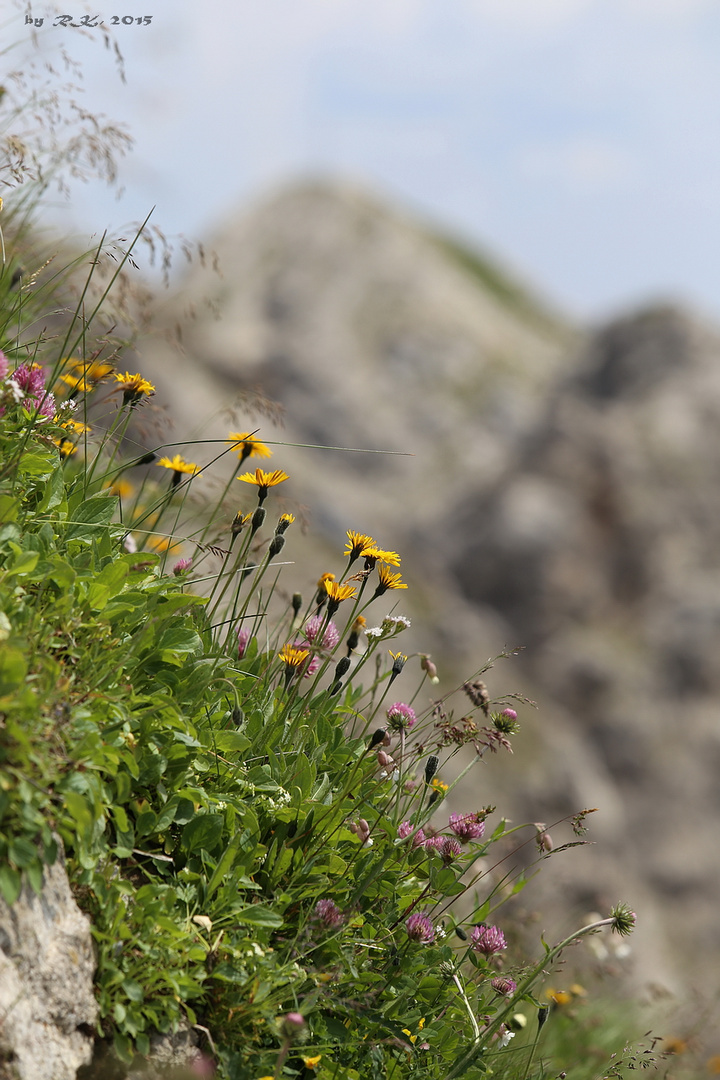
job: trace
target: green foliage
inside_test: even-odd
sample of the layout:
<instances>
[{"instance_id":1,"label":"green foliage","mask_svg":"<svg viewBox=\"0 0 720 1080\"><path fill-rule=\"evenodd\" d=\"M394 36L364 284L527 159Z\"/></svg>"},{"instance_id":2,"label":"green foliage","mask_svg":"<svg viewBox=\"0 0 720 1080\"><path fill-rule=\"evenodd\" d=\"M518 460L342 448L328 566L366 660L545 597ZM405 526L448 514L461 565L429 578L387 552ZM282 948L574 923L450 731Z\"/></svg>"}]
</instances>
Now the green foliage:
<instances>
[{"instance_id":1,"label":"green foliage","mask_svg":"<svg viewBox=\"0 0 720 1080\"><path fill-rule=\"evenodd\" d=\"M535 985L567 943L606 924L621 929L619 914L572 935L530 966L518 955L510 915L492 946L483 945L484 926L527 880L513 853L535 839L536 826L508 826L491 807L470 806L456 820L444 810L444 794L487 753L508 748L517 727L508 699L493 701L478 672L465 687L438 697L430 659L387 649L408 623L402 616L384 616L389 592L402 594L398 555L351 531L333 574L293 582L311 599L284 601L274 564L294 519L284 514L271 533L264 503L285 473L230 473L233 508L222 498L210 518L195 518L186 495L200 467L179 457L124 456L125 438L155 389L140 376L118 370L123 342L108 336L99 302L87 317L78 305L54 337L35 339L23 319L26 284L10 290L5 267L0 275L9 297L0 326L0 891L12 905L24 884L37 892L62 843L74 894L93 921L101 1033L124 1063L148 1051L150 1034L188 1022L210 1032L220 1075L239 1080L271 1075L326 1080L515 1076L508 1024L520 1006L536 1014ZM227 455L267 456L271 451L247 432L210 451L202 472L227 470ZM166 572L172 545L181 543L193 556ZM103 246L88 257L87 294ZM40 270L33 277L33 314L43 287ZM491 983L500 972L512 981L504 991ZM538 835L538 861L548 855ZM635 918L623 908L625 931Z\"/></svg>"}]
</instances>

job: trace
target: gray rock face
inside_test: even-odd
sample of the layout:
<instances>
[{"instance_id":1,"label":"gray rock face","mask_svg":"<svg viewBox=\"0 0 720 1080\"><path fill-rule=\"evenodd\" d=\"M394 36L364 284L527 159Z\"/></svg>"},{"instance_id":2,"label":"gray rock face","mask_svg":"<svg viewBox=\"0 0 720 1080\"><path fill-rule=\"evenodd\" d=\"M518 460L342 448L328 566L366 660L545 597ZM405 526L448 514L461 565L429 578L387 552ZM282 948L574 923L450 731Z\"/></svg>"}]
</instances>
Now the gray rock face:
<instances>
[{"instance_id":1,"label":"gray rock face","mask_svg":"<svg viewBox=\"0 0 720 1080\"><path fill-rule=\"evenodd\" d=\"M466 596L477 603L493 605L527 646L524 660L544 709L555 713L541 753L542 765L514 799L518 816L532 812L560 816L602 783L613 798L593 801L604 812L615 804L615 821L594 853L592 870L568 871L567 894L597 904L613 883L620 896L651 892L647 903L668 931L666 940L679 967L691 959L699 967L720 944L715 898L720 894L720 865L707 855L715 845L720 729L717 723L720 638L720 448L712 435L720 422L720 337L688 314L665 306L618 320L596 333L578 359L576 370L553 389L535 428L518 446L515 459L491 489L479 488L464 502L453 571ZM571 740L584 746L585 769L579 769L576 754L564 752Z\"/></svg>"},{"instance_id":2,"label":"gray rock face","mask_svg":"<svg viewBox=\"0 0 720 1080\"><path fill-rule=\"evenodd\" d=\"M37 897L27 885L11 909L0 899L0 1076L20 1080L74 1080L78 1068L90 1061L97 1007L93 993L94 956L89 921L80 911L72 896L61 858L46 871L42 893Z\"/></svg>"}]
</instances>

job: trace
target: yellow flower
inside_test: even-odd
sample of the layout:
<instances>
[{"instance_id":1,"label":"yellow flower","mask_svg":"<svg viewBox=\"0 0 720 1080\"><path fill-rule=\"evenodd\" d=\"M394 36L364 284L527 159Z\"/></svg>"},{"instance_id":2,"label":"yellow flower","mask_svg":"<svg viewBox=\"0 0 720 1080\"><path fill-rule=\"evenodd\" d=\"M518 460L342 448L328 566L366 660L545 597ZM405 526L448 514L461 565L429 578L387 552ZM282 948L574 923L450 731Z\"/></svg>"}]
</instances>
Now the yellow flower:
<instances>
[{"instance_id":1,"label":"yellow flower","mask_svg":"<svg viewBox=\"0 0 720 1080\"><path fill-rule=\"evenodd\" d=\"M253 516L251 512L247 514L243 515L242 512L238 512L235 516L231 525L231 531L233 536L237 536L242 529L246 526Z\"/></svg>"},{"instance_id":2,"label":"yellow flower","mask_svg":"<svg viewBox=\"0 0 720 1080\"><path fill-rule=\"evenodd\" d=\"M378 571L378 584L372 599L381 595L391 589L404 589L408 587L406 583L402 583L400 573L395 574L388 570L385 566L381 566Z\"/></svg>"},{"instance_id":3,"label":"yellow flower","mask_svg":"<svg viewBox=\"0 0 720 1080\"><path fill-rule=\"evenodd\" d=\"M418 1034L412 1034L409 1029L402 1029L404 1034L406 1034L409 1038L409 1040L413 1045L417 1042ZM423 1017L418 1023L418 1033L421 1032L424 1027L425 1023L425 1018Z\"/></svg>"},{"instance_id":4,"label":"yellow flower","mask_svg":"<svg viewBox=\"0 0 720 1080\"><path fill-rule=\"evenodd\" d=\"M307 1056L301 1055L301 1058L306 1068L314 1069L315 1067L320 1061L322 1057L322 1054L318 1054L313 1056Z\"/></svg>"},{"instance_id":5,"label":"yellow flower","mask_svg":"<svg viewBox=\"0 0 720 1080\"><path fill-rule=\"evenodd\" d=\"M362 549L360 553L365 560L367 569L375 566L376 562L386 563L395 566L400 566L401 558L397 552L383 550L372 544Z\"/></svg>"},{"instance_id":6,"label":"yellow flower","mask_svg":"<svg viewBox=\"0 0 720 1080\"><path fill-rule=\"evenodd\" d=\"M61 423L61 427L73 433L78 435L86 433L90 433L91 430L89 426L81 422L71 419L67 419Z\"/></svg>"},{"instance_id":7,"label":"yellow flower","mask_svg":"<svg viewBox=\"0 0 720 1080\"><path fill-rule=\"evenodd\" d=\"M720 1055L715 1055L706 1062L707 1071L712 1075L720 1075Z\"/></svg>"},{"instance_id":8,"label":"yellow flower","mask_svg":"<svg viewBox=\"0 0 720 1080\"><path fill-rule=\"evenodd\" d=\"M177 542L173 541L171 537L163 536L149 536L146 542L147 546L152 550L161 553L172 552L178 550L181 545Z\"/></svg>"},{"instance_id":9,"label":"yellow flower","mask_svg":"<svg viewBox=\"0 0 720 1080\"><path fill-rule=\"evenodd\" d=\"M433 790L437 791L440 795L444 795L446 791L447 792L449 785L441 780L440 778L436 777L432 779L431 786Z\"/></svg>"},{"instance_id":10,"label":"yellow flower","mask_svg":"<svg viewBox=\"0 0 720 1080\"><path fill-rule=\"evenodd\" d=\"M678 1037L670 1037L662 1042L662 1052L665 1054L670 1054L675 1055L685 1053L688 1049L688 1044L686 1040Z\"/></svg>"},{"instance_id":11,"label":"yellow flower","mask_svg":"<svg viewBox=\"0 0 720 1080\"><path fill-rule=\"evenodd\" d=\"M261 505L267 494L268 488L275 486L290 478L287 474L281 470L276 470L272 473L268 473L258 468L254 475L249 472L240 475L236 479L256 485L258 488L258 499Z\"/></svg>"},{"instance_id":12,"label":"yellow flower","mask_svg":"<svg viewBox=\"0 0 720 1080\"><path fill-rule=\"evenodd\" d=\"M372 537L366 534L362 534L348 529L346 534L348 538L344 554L348 556L351 562L360 556L364 548L375 545Z\"/></svg>"},{"instance_id":13,"label":"yellow flower","mask_svg":"<svg viewBox=\"0 0 720 1080\"><path fill-rule=\"evenodd\" d=\"M230 432L229 437L227 441L231 444L233 451L237 452L239 456L241 465L248 457L255 456L266 458L272 456L273 451L249 432L240 433Z\"/></svg>"},{"instance_id":14,"label":"yellow flower","mask_svg":"<svg viewBox=\"0 0 720 1080\"><path fill-rule=\"evenodd\" d=\"M563 1006L569 1003L572 999L572 995L566 991L550 989L545 990L544 995L545 999L552 1002L558 1006Z\"/></svg>"},{"instance_id":15,"label":"yellow flower","mask_svg":"<svg viewBox=\"0 0 720 1080\"><path fill-rule=\"evenodd\" d=\"M309 655L309 650L300 648L288 643L278 655L288 669L297 669L302 665Z\"/></svg>"},{"instance_id":16,"label":"yellow flower","mask_svg":"<svg viewBox=\"0 0 720 1080\"><path fill-rule=\"evenodd\" d=\"M176 455L171 459L165 456L157 462L157 466L172 470L173 474L171 485L173 488L178 485L183 474L188 474L192 476L201 474L201 470L199 466L191 462L186 462L180 455Z\"/></svg>"},{"instance_id":17,"label":"yellow flower","mask_svg":"<svg viewBox=\"0 0 720 1080\"><path fill-rule=\"evenodd\" d=\"M287 522L288 525L293 523L295 520L295 516L291 513L285 513L281 515L280 521Z\"/></svg>"},{"instance_id":18,"label":"yellow flower","mask_svg":"<svg viewBox=\"0 0 720 1080\"><path fill-rule=\"evenodd\" d=\"M92 360L88 361L72 358L64 358L61 364L70 366L70 373L60 376L61 380L71 386L75 385L79 382L83 382L83 390L91 389L114 372L113 365L105 361Z\"/></svg>"},{"instance_id":19,"label":"yellow flower","mask_svg":"<svg viewBox=\"0 0 720 1080\"><path fill-rule=\"evenodd\" d=\"M335 581L335 575L331 573L327 572L321 575L317 582L317 587L320 589L324 589L327 582Z\"/></svg>"},{"instance_id":20,"label":"yellow flower","mask_svg":"<svg viewBox=\"0 0 720 1080\"><path fill-rule=\"evenodd\" d=\"M355 587L345 584L341 584L331 580L325 580L324 584L327 595L330 600L337 603L349 598L354 598L356 591Z\"/></svg>"},{"instance_id":21,"label":"yellow flower","mask_svg":"<svg viewBox=\"0 0 720 1080\"><path fill-rule=\"evenodd\" d=\"M67 373L59 376L59 381L65 383L70 389L70 397L72 397L77 393L84 393L93 389L93 385L80 376Z\"/></svg>"},{"instance_id":22,"label":"yellow flower","mask_svg":"<svg viewBox=\"0 0 720 1080\"><path fill-rule=\"evenodd\" d=\"M133 374L126 372L124 374L116 373L114 377L123 391L123 404L135 405L141 400L143 396L149 396L155 393L155 386L145 379L139 373Z\"/></svg>"},{"instance_id":23,"label":"yellow flower","mask_svg":"<svg viewBox=\"0 0 720 1080\"><path fill-rule=\"evenodd\" d=\"M133 495L135 491L134 485L126 479L120 477L107 486L110 492L122 499L126 499Z\"/></svg>"},{"instance_id":24,"label":"yellow flower","mask_svg":"<svg viewBox=\"0 0 720 1080\"><path fill-rule=\"evenodd\" d=\"M77 452L78 447L71 441L65 438L53 438L53 442L58 449L61 457L68 458Z\"/></svg>"}]
</instances>

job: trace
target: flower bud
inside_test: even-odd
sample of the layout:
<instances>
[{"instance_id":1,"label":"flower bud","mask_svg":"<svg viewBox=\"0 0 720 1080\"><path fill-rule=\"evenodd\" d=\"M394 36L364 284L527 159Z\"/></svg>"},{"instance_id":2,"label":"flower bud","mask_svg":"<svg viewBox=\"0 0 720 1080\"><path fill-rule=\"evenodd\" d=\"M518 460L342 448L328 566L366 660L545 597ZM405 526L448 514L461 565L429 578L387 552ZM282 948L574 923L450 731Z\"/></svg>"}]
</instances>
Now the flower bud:
<instances>
[{"instance_id":1,"label":"flower bud","mask_svg":"<svg viewBox=\"0 0 720 1080\"><path fill-rule=\"evenodd\" d=\"M281 534L276 534L272 539L268 548L268 553L267 557L269 561L279 554L285 543L285 537Z\"/></svg>"},{"instance_id":2,"label":"flower bud","mask_svg":"<svg viewBox=\"0 0 720 1080\"><path fill-rule=\"evenodd\" d=\"M432 754L427 760L425 768L425 783L429 784L437 771L439 763L438 757Z\"/></svg>"},{"instance_id":3,"label":"flower bud","mask_svg":"<svg viewBox=\"0 0 720 1080\"><path fill-rule=\"evenodd\" d=\"M336 665L335 674L336 679L341 679L347 672L351 665L351 660L347 657L342 657Z\"/></svg>"},{"instance_id":4,"label":"flower bud","mask_svg":"<svg viewBox=\"0 0 720 1080\"><path fill-rule=\"evenodd\" d=\"M421 654L420 658L421 668L426 672L431 683L438 684L440 680L439 679L436 666L428 654Z\"/></svg>"}]
</instances>

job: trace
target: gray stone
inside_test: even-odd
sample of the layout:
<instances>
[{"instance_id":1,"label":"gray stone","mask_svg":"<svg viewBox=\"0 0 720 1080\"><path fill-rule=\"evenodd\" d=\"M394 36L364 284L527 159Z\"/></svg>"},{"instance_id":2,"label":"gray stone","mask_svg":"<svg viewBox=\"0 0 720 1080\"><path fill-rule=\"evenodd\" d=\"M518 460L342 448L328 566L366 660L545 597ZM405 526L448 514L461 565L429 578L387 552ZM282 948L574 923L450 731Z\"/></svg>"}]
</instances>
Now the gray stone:
<instances>
[{"instance_id":1,"label":"gray stone","mask_svg":"<svg viewBox=\"0 0 720 1080\"><path fill-rule=\"evenodd\" d=\"M45 871L43 888L39 897L26 885L15 904L10 907L0 898L0 1076L20 1080L74 1080L78 1068L90 1061L93 1042L92 1028L97 1018L97 1004L93 994L94 954L89 922L79 909L71 893L63 862L60 857L57 862Z\"/></svg>"}]
</instances>

